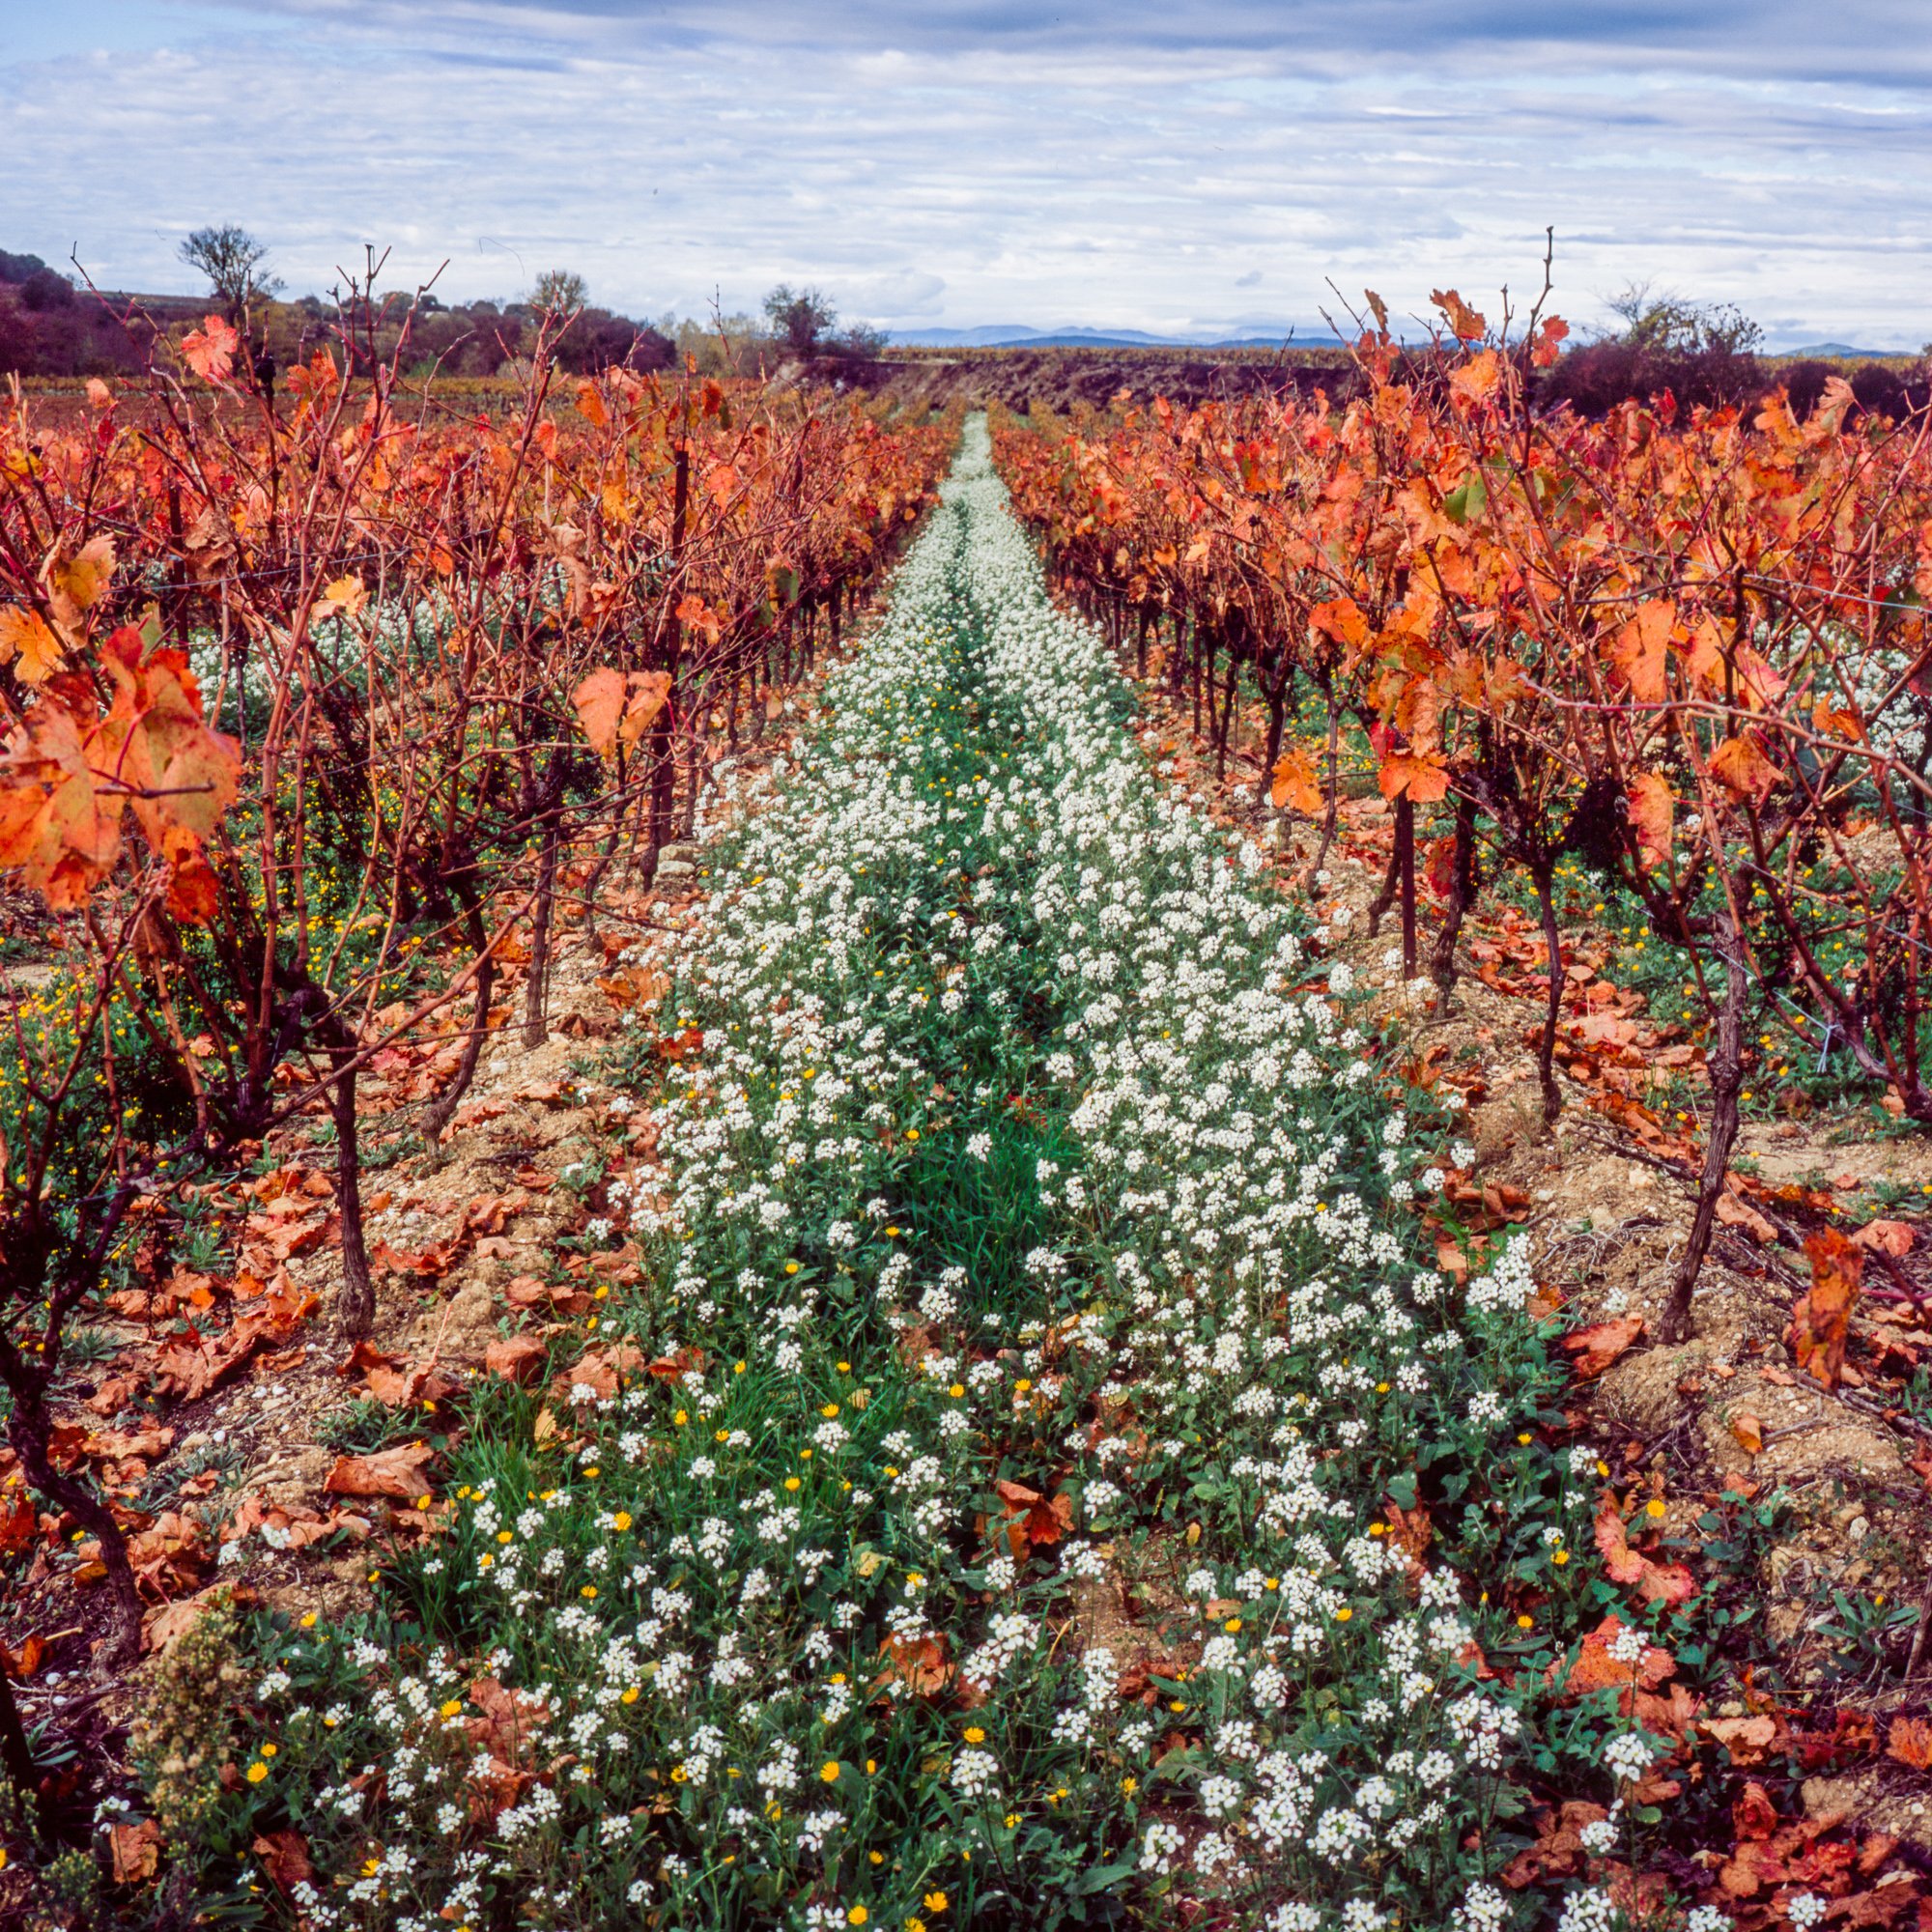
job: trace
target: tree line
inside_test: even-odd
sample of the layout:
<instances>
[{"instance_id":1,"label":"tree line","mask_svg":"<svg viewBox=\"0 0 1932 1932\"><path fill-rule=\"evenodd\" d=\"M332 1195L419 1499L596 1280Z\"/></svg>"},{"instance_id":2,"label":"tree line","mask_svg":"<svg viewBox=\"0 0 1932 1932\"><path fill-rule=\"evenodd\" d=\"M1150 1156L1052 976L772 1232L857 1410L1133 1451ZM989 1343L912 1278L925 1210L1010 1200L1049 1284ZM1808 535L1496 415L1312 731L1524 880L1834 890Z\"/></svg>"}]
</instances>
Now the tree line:
<instances>
[{"instance_id":1,"label":"tree line","mask_svg":"<svg viewBox=\"0 0 1932 1932\"><path fill-rule=\"evenodd\" d=\"M540 274L521 298L445 301L427 289L405 310L384 305L358 319L352 339L412 375L521 380L540 340L554 369L582 377L618 366L644 374L695 363L699 374L747 376L786 361L833 365L876 359L887 338L862 322L841 327L834 303L817 288L779 284L754 314L635 319L595 301L582 275L555 268ZM263 242L236 223L196 229L177 248L182 265L206 279L205 295L128 295L98 291L34 254L0 251L0 372L51 379L137 375L147 368L160 340L185 332L212 302L247 342L249 366L265 382L308 360L317 349L341 342L342 291L288 297Z\"/></svg>"}]
</instances>

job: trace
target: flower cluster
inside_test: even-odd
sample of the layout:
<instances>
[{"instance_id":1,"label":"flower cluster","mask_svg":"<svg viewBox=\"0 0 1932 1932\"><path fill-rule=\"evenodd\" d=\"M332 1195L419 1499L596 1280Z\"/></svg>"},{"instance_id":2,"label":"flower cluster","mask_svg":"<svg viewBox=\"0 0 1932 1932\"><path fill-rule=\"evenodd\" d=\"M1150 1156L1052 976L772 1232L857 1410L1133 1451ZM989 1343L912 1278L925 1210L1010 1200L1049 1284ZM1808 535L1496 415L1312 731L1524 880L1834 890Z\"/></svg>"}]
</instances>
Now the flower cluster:
<instances>
[{"instance_id":1,"label":"flower cluster","mask_svg":"<svg viewBox=\"0 0 1932 1932\"><path fill-rule=\"evenodd\" d=\"M1506 1250L1464 1294L1419 1263L1403 1206L1448 1154L1436 1122L1390 1099L1371 1037L1262 863L1151 781L1098 637L1054 610L973 423L943 506L901 567L891 612L827 692L831 722L790 780L714 862L704 919L678 957L666 1023L698 1051L636 1060L666 1168L612 1186L613 1210L652 1246L652 1280L601 1305L588 1350L541 1408L521 1393L465 1449L457 1530L406 1579L430 1640L409 1660L312 1634L260 1689L285 1742L262 1785L309 1836L319 1871L301 1905L312 1926L463 1924L513 1901L541 1921L568 1896L570 1923L831 1924L1044 1921L1097 1889L1223 1900L1244 1925L1501 1924L1501 1899L1469 1869L1519 1746L1520 1708L1480 1662L1499 1617L1466 1569L1476 1558L1561 1586L1564 1530L1483 1526L1484 1546L1401 1537L1420 1443L1462 1473L1523 1467L1539 1392L1525 1255ZM1584 1498L1551 1460L1559 1515ZM1618 1779L1641 1769L1630 1742L1604 1761Z\"/></svg>"}]
</instances>

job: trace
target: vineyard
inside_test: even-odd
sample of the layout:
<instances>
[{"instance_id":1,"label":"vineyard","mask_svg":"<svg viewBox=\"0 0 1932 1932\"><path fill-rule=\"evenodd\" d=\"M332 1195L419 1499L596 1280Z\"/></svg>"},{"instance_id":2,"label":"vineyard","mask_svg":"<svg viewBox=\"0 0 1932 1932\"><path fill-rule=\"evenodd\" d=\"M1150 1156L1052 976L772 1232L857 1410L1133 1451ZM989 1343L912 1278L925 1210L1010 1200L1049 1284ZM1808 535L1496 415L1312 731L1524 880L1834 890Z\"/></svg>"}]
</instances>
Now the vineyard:
<instances>
[{"instance_id":1,"label":"vineyard","mask_svg":"<svg viewBox=\"0 0 1932 1932\"><path fill-rule=\"evenodd\" d=\"M1932 424L1879 415L1835 379L1810 412L1628 404L1596 422L1530 401L1566 330L1543 313L1500 330L1449 292L1433 352L1403 350L1373 298L1343 399L1306 384L1203 402L968 416L682 370L564 375L545 338L493 407L405 376L395 322L321 349L273 394L218 316L76 411L14 391L0 420L1 1378L0 1721L10 1924L351 1928L1198 1926L1312 1932L1917 1927L1932 1918L1929 1330L1932 874Z\"/></svg>"}]
</instances>

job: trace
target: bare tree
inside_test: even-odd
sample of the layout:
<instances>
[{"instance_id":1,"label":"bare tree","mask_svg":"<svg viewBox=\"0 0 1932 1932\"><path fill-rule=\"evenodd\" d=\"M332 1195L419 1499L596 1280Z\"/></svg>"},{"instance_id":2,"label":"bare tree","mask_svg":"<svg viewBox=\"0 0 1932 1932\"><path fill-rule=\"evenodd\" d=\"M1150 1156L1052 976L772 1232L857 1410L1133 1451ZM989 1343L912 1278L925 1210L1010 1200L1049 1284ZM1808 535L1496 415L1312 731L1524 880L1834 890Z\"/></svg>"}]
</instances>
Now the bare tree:
<instances>
[{"instance_id":1,"label":"bare tree","mask_svg":"<svg viewBox=\"0 0 1932 1932\"><path fill-rule=\"evenodd\" d=\"M236 223L196 229L178 247L181 260L206 276L215 297L221 301L232 326L240 327L243 311L254 298L273 296L284 287L279 277L264 272L268 248Z\"/></svg>"}]
</instances>

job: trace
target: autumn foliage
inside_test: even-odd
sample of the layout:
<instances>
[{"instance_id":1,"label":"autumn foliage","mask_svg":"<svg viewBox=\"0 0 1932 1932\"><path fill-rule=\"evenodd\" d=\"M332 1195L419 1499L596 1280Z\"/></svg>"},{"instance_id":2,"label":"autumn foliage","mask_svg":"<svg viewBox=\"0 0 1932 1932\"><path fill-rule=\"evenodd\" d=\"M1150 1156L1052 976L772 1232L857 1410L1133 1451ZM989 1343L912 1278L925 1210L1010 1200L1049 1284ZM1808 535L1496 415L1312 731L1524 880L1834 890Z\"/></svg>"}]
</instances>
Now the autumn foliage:
<instances>
[{"instance_id":1,"label":"autumn foliage","mask_svg":"<svg viewBox=\"0 0 1932 1932\"><path fill-rule=\"evenodd\" d=\"M9 1439L29 1480L94 1537L130 1619L140 1597L110 1511L90 1487L47 1460L48 1399L67 1317L98 1292L159 1191L233 1163L294 1114L320 1111L333 1123L344 1277L334 1316L351 1336L368 1332L374 1294L361 1228L355 1081L376 1057L432 1034L468 1042L426 1124L433 1134L453 1114L512 962L526 967L525 1027L542 1037L545 974L569 861L581 902L622 849L648 884L664 845L689 831L715 754L761 733L918 517L952 440L947 424L894 428L861 409L677 373L563 379L549 333L535 343L525 389L510 409L471 415L401 378L408 320L356 288L334 340L267 391L226 320L212 314L128 385L91 383L82 413L45 416L16 388L0 416L0 868L43 902L66 1005L59 1027L30 1024L36 986L6 983L16 1070L2 1109L0 1371L13 1396ZM125 1105L136 1061L146 1106Z\"/></svg>"},{"instance_id":2,"label":"autumn foliage","mask_svg":"<svg viewBox=\"0 0 1932 1932\"><path fill-rule=\"evenodd\" d=\"M1442 906L1431 968L1447 1001L1463 917L1486 880L1513 869L1541 904L1549 990L1540 1058L1547 1112L1561 1105L1551 1065L1565 976L1550 882L1569 855L1634 894L1663 939L1691 950L1709 1031L1713 1116L1700 1209L1666 1326L1679 1330L1715 1211L1736 1123L1747 1012L1773 1002L1813 1050L1834 1041L1905 1116L1932 1122L1924 970L1932 923L1932 458L1926 422L1857 412L1849 385L1833 379L1802 421L1780 392L1752 410L1626 404L1596 422L1532 409L1528 390L1568 331L1551 316L1496 327L1449 290L1434 357L1402 354L1374 297L1356 350L1363 389L1344 407L1292 393L1179 412L1161 401L1106 424L1001 425L999 462L1062 586L1193 707L1224 765L1243 696L1261 707L1262 791L1320 826L1317 869L1334 835L1343 747L1365 744L1395 822L1394 853L1378 914L1401 899L1406 970L1418 968L1417 890Z\"/></svg>"}]
</instances>

